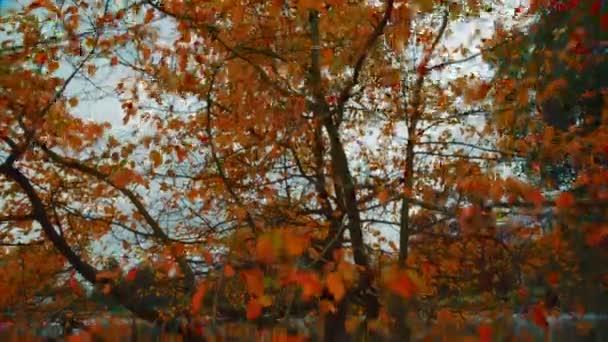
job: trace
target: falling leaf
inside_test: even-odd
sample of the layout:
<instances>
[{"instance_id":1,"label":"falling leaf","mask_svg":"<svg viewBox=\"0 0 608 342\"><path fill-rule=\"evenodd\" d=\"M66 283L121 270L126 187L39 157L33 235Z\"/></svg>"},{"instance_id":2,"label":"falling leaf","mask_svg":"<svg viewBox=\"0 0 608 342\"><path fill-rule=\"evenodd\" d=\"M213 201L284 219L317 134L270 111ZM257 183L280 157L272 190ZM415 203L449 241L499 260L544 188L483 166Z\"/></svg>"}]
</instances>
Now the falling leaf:
<instances>
[{"instance_id":1,"label":"falling leaf","mask_svg":"<svg viewBox=\"0 0 608 342\"><path fill-rule=\"evenodd\" d=\"M356 329L358 328L361 323L361 321L358 317L354 316L352 316L348 318L345 323L345 328L348 333L351 334L355 333Z\"/></svg>"},{"instance_id":2,"label":"falling leaf","mask_svg":"<svg viewBox=\"0 0 608 342\"><path fill-rule=\"evenodd\" d=\"M90 76L94 76L96 73L97 68L95 64L89 64L86 66L87 74Z\"/></svg>"},{"instance_id":3,"label":"falling leaf","mask_svg":"<svg viewBox=\"0 0 608 342\"><path fill-rule=\"evenodd\" d=\"M316 296L322 294L323 286L317 274L309 272L297 272L293 279L302 289L302 300L307 301Z\"/></svg>"},{"instance_id":4,"label":"falling leaf","mask_svg":"<svg viewBox=\"0 0 608 342\"><path fill-rule=\"evenodd\" d=\"M132 268L127 274L125 278L126 280L131 281L135 281L137 276L137 268Z\"/></svg>"},{"instance_id":5,"label":"falling leaf","mask_svg":"<svg viewBox=\"0 0 608 342\"><path fill-rule=\"evenodd\" d=\"M144 18L144 23L147 24L151 22L154 18L155 14L155 10L152 8L151 8L147 10L145 15Z\"/></svg>"},{"instance_id":6,"label":"falling leaf","mask_svg":"<svg viewBox=\"0 0 608 342\"><path fill-rule=\"evenodd\" d=\"M479 341L480 342L489 342L493 341L493 330L492 326L486 324L482 324L478 327Z\"/></svg>"},{"instance_id":7,"label":"falling leaf","mask_svg":"<svg viewBox=\"0 0 608 342\"><path fill-rule=\"evenodd\" d=\"M247 304L246 314L246 318L249 320L254 320L261 316L263 310L262 306L257 299L253 298L252 297Z\"/></svg>"},{"instance_id":8,"label":"falling leaf","mask_svg":"<svg viewBox=\"0 0 608 342\"><path fill-rule=\"evenodd\" d=\"M381 204L385 204L390 201L391 197L391 193L389 189L385 189L378 193L378 199Z\"/></svg>"},{"instance_id":9,"label":"falling leaf","mask_svg":"<svg viewBox=\"0 0 608 342\"><path fill-rule=\"evenodd\" d=\"M119 61L117 56L112 56L111 61L110 59L110 64L111 66L115 66L118 65Z\"/></svg>"},{"instance_id":10,"label":"falling leaf","mask_svg":"<svg viewBox=\"0 0 608 342\"><path fill-rule=\"evenodd\" d=\"M559 208L569 208L575 205L575 200L574 195L570 192L562 192L556 200L556 206Z\"/></svg>"},{"instance_id":11,"label":"falling leaf","mask_svg":"<svg viewBox=\"0 0 608 342\"><path fill-rule=\"evenodd\" d=\"M73 97L69 99L69 104L71 107L75 107L77 106L79 102L78 98L74 97Z\"/></svg>"},{"instance_id":12,"label":"falling leaf","mask_svg":"<svg viewBox=\"0 0 608 342\"><path fill-rule=\"evenodd\" d=\"M608 225L602 225L598 227L593 227L587 233L586 238L586 242L589 246L594 247L600 245L608 236Z\"/></svg>"},{"instance_id":13,"label":"falling leaf","mask_svg":"<svg viewBox=\"0 0 608 342\"><path fill-rule=\"evenodd\" d=\"M264 293L264 275L261 270L256 268L256 269L247 270L242 273L246 283L247 291L251 294L258 297L262 296Z\"/></svg>"},{"instance_id":14,"label":"falling leaf","mask_svg":"<svg viewBox=\"0 0 608 342\"><path fill-rule=\"evenodd\" d=\"M386 284L389 289L400 296L407 299L411 298L418 290L415 284L409 276L407 272L394 270L387 278Z\"/></svg>"},{"instance_id":15,"label":"falling leaf","mask_svg":"<svg viewBox=\"0 0 608 342\"><path fill-rule=\"evenodd\" d=\"M192 297L191 302L191 310L192 314L197 315L200 311L201 307L203 303L203 300L208 289L208 286L206 282L202 281L203 282L200 282L195 292Z\"/></svg>"},{"instance_id":16,"label":"falling leaf","mask_svg":"<svg viewBox=\"0 0 608 342\"><path fill-rule=\"evenodd\" d=\"M112 180L114 185L119 188L123 188L131 182L133 178L132 179L132 174L129 170L125 169L121 169L121 170L117 172L112 176Z\"/></svg>"},{"instance_id":17,"label":"falling leaf","mask_svg":"<svg viewBox=\"0 0 608 342\"><path fill-rule=\"evenodd\" d=\"M57 70L58 70L60 66L58 62L54 61L50 61L47 66L47 69L49 73L53 73Z\"/></svg>"},{"instance_id":18,"label":"falling leaf","mask_svg":"<svg viewBox=\"0 0 608 342\"><path fill-rule=\"evenodd\" d=\"M230 278L234 276L235 275L235 271L233 267L231 265L227 264L224 267L224 276L228 278Z\"/></svg>"},{"instance_id":19,"label":"falling leaf","mask_svg":"<svg viewBox=\"0 0 608 342\"><path fill-rule=\"evenodd\" d=\"M526 194L526 199L536 205L541 205L545 200L545 199L541 191L537 189L531 189L533 190L529 190Z\"/></svg>"},{"instance_id":20,"label":"falling leaf","mask_svg":"<svg viewBox=\"0 0 608 342\"><path fill-rule=\"evenodd\" d=\"M48 56L44 53L40 53L42 52L35 54L34 60L35 64L40 65L44 64L48 59Z\"/></svg>"},{"instance_id":21,"label":"falling leaf","mask_svg":"<svg viewBox=\"0 0 608 342\"><path fill-rule=\"evenodd\" d=\"M264 234L258 238L256 246L256 255L258 260L265 263L272 263L275 259L275 255L274 238L272 234Z\"/></svg>"},{"instance_id":22,"label":"falling leaf","mask_svg":"<svg viewBox=\"0 0 608 342\"><path fill-rule=\"evenodd\" d=\"M328 290L334 297L336 301L340 301L344 297L345 293L345 287L344 282L341 275L335 272L331 272L327 277L326 282Z\"/></svg>"},{"instance_id":23,"label":"falling leaf","mask_svg":"<svg viewBox=\"0 0 608 342\"><path fill-rule=\"evenodd\" d=\"M555 287L556 286L559 284L560 277L559 273L555 272L551 272L546 276L546 280L548 284Z\"/></svg>"},{"instance_id":24,"label":"falling leaf","mask_svg":"<svg viewBox=\"0 0 608 342\"><path fill-rule=\"evenodd\" d=\"M293 256L299 256L303 254L307 250L309 246L309 242L307 238L291 232L286 231L284 235L284 239L285 249L288 255Z\"/></svg>"},{"instance_id":25,"label":"falling leaf","mask_svg":"<svg viewBox=\"0 0 608 342\"><path fill-rule=\"evenodd\" d=\"M273 301L272 297L268 295L264 295L260 297L259 296L258 300L261 306L264 307L268 307L272 305Z\"/></svg>"},{"instance_id":26,"label":"falling leaf","mask_svg":"<svg viewBox=\"0 0 608 342\"><path fill-rule=\"evenodd\" d=\"M544 307L545 306L541 303L540 303L533 306L531 312L532 317L532 321L538 326L544 329L548 329L548 323Z\"/></svg>"}]
</instances>

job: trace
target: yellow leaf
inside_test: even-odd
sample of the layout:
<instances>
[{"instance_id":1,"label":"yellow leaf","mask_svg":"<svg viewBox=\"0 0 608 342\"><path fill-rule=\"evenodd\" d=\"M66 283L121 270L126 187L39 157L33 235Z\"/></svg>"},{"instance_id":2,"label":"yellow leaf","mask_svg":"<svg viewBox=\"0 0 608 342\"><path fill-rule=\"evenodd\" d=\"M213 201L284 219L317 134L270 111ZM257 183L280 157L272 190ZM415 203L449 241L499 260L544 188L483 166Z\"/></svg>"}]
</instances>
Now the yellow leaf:
<instances>
[{"instance_id":1,"label":"yellow leaf","mask_svg":"<svg viewBox=\"0 0 608 342\"><path fill-rule=\"evenodd\" d=\"M262 307L268 307L272 305L273 301L272 297L271 297L267 295L264 295L260 297L259 296L258 300Z\"/></svg>"},{"instance_id":2,"label":"yellow leaf","mask_svg":"<svg viewBox=\"0 0 608 342\"><path fill-rule=\"evenodd\" d=\"M421 12L428 12L434 9L434 0L416 0L415 3L415 4Z\"/></svg>"},{"instance_id":3,"label":"yellow leaf","mask_svg":"<svg viewBox=\"0 0 608 342\"><path fill-rule=\"evenodd\" d=\"M327 276L326 283L327 287L329 291L334 297L336 301L340 301L344 297L345 293L345 288L343 280L340 274L333 272Z\"/></svg>"}]
</instances>

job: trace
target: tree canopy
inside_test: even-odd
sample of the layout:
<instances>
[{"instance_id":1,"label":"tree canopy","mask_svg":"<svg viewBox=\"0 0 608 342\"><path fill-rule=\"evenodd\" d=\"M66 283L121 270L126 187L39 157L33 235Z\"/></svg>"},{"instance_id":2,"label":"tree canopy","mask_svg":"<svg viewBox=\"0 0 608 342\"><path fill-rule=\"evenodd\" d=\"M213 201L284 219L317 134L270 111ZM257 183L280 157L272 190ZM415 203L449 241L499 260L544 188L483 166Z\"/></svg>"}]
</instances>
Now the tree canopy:
<instances>
[{"instance_id":1,"label":"tree canopy","mask_svg":"<svg viewBox=\"0 0 608 342\"><path fill-rule=\"evenodd\" d=\"M36 0L0 18L0 130L1 144L0 291L12 295L0 299L3 309L24 313L34 305L54 310L80 298L93 298L95 307L119 305L142 319L155 322L180 316L207 317L214 325L222 319L277 325L294 318L306 321L328 341L394 336L399 341L449 334L487 341L513 336L502 324L520 313L544 331L554 311L602 314L608 309L608 201L606 76L607 10L601 1L531 1L529 8L516 8L514 17L499 15L499 26L469 29L503 7L495 1L391 0L380 1L230 0L218 1L176 0L74 1ZM110 110L120 107L120 121Z\"/></svg>"}]
</instances>

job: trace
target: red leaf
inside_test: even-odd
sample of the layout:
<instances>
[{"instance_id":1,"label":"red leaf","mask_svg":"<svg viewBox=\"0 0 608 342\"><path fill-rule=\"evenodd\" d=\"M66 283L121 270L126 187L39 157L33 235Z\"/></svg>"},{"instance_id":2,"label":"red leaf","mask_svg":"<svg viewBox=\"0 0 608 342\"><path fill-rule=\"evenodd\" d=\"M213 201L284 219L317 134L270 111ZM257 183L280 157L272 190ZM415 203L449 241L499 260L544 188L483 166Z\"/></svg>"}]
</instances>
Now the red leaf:
<instances>
[{"instance_id":1,"label":"red leaf","mask_svg":"<svg viewBox=\"0 0 608 342\"><path fill-rule=\"evenodd\" d=\"M249 320L254 320L259 317L262 313L262 306L257 299L253 298L251 299L250 299L247 305L246 314L246 318Z\"/></svg>"},{"instance_id":2,"label":"red leaf","mask_svg":"<svg viewBox=\"0 0 608 342\"><path fill-rule=\"evenodd\" d=\"M544 304L540 303L538 304L533 306L531 313L532 313L532 319L534 323L535 324L540 327L544 329L548 328L548 323L543 305Z\"/></svg>"},{"instance_id":3,"label":"red leaf","mask_svg":"<svg viewBox=\"0 0 608 342\"><path fill-rule=\"evenodd\" d=\"M552 286L557 286L559 283L560 277L559 273L555 272L549 272L551 273L547 274L546 279L547 283Z\"/></svg>"},{"instance_id":4,"label":"red leaf","mask_svg":"<svg viewBox=\"0 0 608 342\"><path fill-rule=\"evenodd\" d=\"M129 281L134 281L136 278L137 272L137 268L132 268L127 274L125 278Z\"/></svg>"},{"instance_id":5,"label":"red leaf","mask_svg":"<svg viewBox=\"0 0 608 342\"><path fill-rule=\"evenodd\" d=\"M545 199L541 191L537 189L534 189L530 191L526 194L526 199L534 204L539 205L543 203Z\"/></svg>"},{"instance_id":6,"label":"red leaf","mask_svg":"<svg viewBox=\"0 0 608 342\"><path fill-rule=\"evenodd\" d=\"M40 65L44 64L48 59L47 55L43 53L37 53L34 60L35 64Z\"/></svg>"},{"instance_id":7,"label":"red leaf","mask_svg":"<svg viewBox=\"0 0 608 342\"><path fill-rule=\"evenodd\" d=\"M478 327L479 339L480 342L490 342L494 339L492 339L493 335L493 329L490 325L483 324Z\"/></svg>"},{"instance_id":8,"label":"red leaf","mask_svg":"<svg viewBox=\"0 0 608 342\"><path fill-rule=\"evenodd\" d=\"M76 296L80 297L81 296L84 294L83 291L75 277L75 272L72 272L69 282L70 287Z\"/></svg>"},{"instance_id":9,"label":"red leaf","mask_svg":"<svg viewBox=\"0 0 608 342\"><path fill-rule=\"evenodd\" d=\"M573 194L569 192L562 192L556 201L556 206L559 208L568 208L573 206L575 202L575 200Z\"/></svg>"},{"instance_id":10,"label":"red leaf","mask_svg":"<svg viewBox=\"0 0 608 342\"><path fill-rule=\"evenodd\" d=\"M599 15L601 10L601 1L603 0L594 0L594 2L591 8L591 14L594 15Z\"/></svg>"}]
</instances>

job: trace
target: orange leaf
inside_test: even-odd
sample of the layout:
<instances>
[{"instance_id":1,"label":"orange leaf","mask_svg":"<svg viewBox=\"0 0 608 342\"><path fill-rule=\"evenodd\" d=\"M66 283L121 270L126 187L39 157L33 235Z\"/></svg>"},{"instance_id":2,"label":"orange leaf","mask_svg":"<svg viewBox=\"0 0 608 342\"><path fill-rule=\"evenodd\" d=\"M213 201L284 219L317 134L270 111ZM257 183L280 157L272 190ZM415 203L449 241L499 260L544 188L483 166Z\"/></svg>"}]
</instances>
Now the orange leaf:
<instances>
[{"instance_id":1,"label":"orange leaf","mask_svg":"<svg viewBox=\"0 0 608 342\"><path fill-rule=\"evenodd\" d=\"M112 176L112 181L114 185L115 186L119 188L123 188L133 181L135 179L135 175L134 172L128 169L124 168L123 168L118 171Z\"/></svg>"},{"instance_id":2,"label":"orange leaf","mask_svg":"<svg viewBox=\"0 0 608 342\"><path fill-rule=\"evenodd\" d=\"M201 282L198 287L191 300L191 310L192 314L198 314L200 311L201 305L203 304L203 300L208 288L207 284L205 282Z\"/></svg>"},{"instance_id":3,"label":"orange leaf","mask_svg":"<svg viewBox=\"0 0 608 342\"><path fill-rule=\"evenodd\" d=\"M233 277L235 275L235 271L233 267L231 265L227 264L226 264L224 268L224 276L228 278Z\"/></svg>"},{"instance_id":4,"label":"orange leaf","mask_svg":"<svg viewBox=\"0 0 608 342\"><path fill-rule=\"evenodd\" d=\"M302 299L307 302L311 297L320 295L323 289L322 284L317 274L308 272L299 272L294 276L293 280L297 283L302 287Z\"/></svg>"},{"instance_id":5,"label":"orange leaf","mask_svg":"<svg viewBox=\"0 0 608 342\"><path fill-rule=\"evenodd\" d=\"M378 199L382 205L386 203L390 200L391 196L389 189L385 189L379 193L378 194Z\"/></svg>"},{"instance_id":6,"label":"orange leaf","mask_svg":"<svg viewBox=\"0 0 608 342\"><path fill-rule=\"evenodd\" d=\"M118 278L118 276L117 272L111 271L105 271L97 273L96 278L97 281L104 280L112 280Z\"/></svg>"},{"instance_id":7,"label":"orange leaf","mask_svg":"<svg viewBox=\"0 0 608 342\"><path fill-rule=\"evenodd\" d=\"M47 55L43 53L37 53L34 58L35 65L36 64L41 65L45 63L48 59Z\"/></svg>"},{"instance_id":8,"label":"orange leaf","mask_svg":"<svg viewBox=\"0 0 608 342\"><path fill-rule=\"evenodd\" d=\"M417 289L416 285L410 278L406 272L401 271L396 274L390 276L386 284L389 289L399 295L405 298L410 298L416 293Z\"/></svg>"},{"instance_id":9,"label":"orange leaf","mask_svg":"<svg viewBox=\"0 0 608 342\"><path fill-rule=\"evenodd\" d=\"M79 102L78 98L74 97L73 97L69 99L69 104L71 107L75 107L77 106Z\"/></svg>"},{"instance_id":10,"label":"orange leaf","mask_svg":"<svg viewBox=\"0 0 608 342\"><path fill-rule=\"evenodd\" d=\"M262 312L262 306L257 299L253 298L251 299L250 299L247 305L246 314L246 318L249 320L254 320L260 316L261 316Z\"/></svg>"},{"instance_id":11,"label":"orange leaf","mask_svg":"<svg viewBox=\"0 0 608 342\"><path fill-rule=\"evenodd\" d=\"M265 234L258 239L256 247L256 255L258 260L265 263L272 263L275 258L275 254L273 236L269 234Z\"/></svg>"},{"instance_id":12,"label":"orange leaf","mask_svg":"<svg viewBox=\"0 0 608 342\"><path fill-rule=\"evenodd\" d=\"M162 155L156 150L154 150L150 152L149 157L155 167L159 167L162 163Z\"/></svg>"},{"instance_id":13,"label":"orange leaf","mask_svg":"<svg viewBox=\"0 0 608 342\"><path fill-rule=\"evenodd\" d=\"M155 13L154 9L148 9L144 17L144 23L149 23L154 19L154 15Z\"/></svg>"},{"instance_id":14,"label":"orange leaf","mask_svg":"<svg viewBox=\"0 0 608 342\"><path fill-rule=\"evenodd\" d=\"M345 324L345 328L346 330L349 334L353 334L356 330L358 326L359 326L361 322L359 318L355 316L352 316L346 320Z\"/></svg>"},{"instance_id":15,"label":"orange leaf","mask_svg":"<svg viewBox=\"0 0 608 342\"><path fill-rule=\"evenodd\" d=\"M55 61L52 61L48 63L47 68L49 73L53 73L54 72L58 69L59 69L59 63Z\"/></svg>"},{"instance_id":16,"label":"orange leaf","mask_svg":"<svg viewBox=\"0 0 608 342\"><path fill-rule=\"evenodd\" d=\"M118 65L119 61L118 62L118 58L117 56L113 56L110 61L110 65L113 66L114 66Z\"/></svg>"},{"instance_id":17,"label":"orange leaf","mask_svg":"<svg viewBox=\"0 0 608 342\"><path fill-rule=\"evenodd\" d=\"M202 250L201 253L202 257L204 258L206 263L209 265L211 265L213 262L213 258L212 254L208 251L206 250Z\"/></svg>"},{"instance_id":18,"label":"orange leaf","mask_svg":"<svg viewBox=\"0 0 608 342\"><path fill-rule=\"evenodd\" d=\"M293 256L298 256L304 253L308 247L309 243L307 238L299 235L286 232L284 236L285 249L288 255Z\"/></svg>"},{"instance_id":19,"label":"orange leaf","mask_svg":"<svg viewBox=\"0 0 608 342\"><path fill-rule=\"evenodd\" d=\"M327 277L326 281L327 287L329 291L334 297L336 301L340 301L344 297L345 293L345 288L344 283L342 277L338 273L332 272Z\"/></svg>"},{"instance_id":20,"label":"orange leaf","mask_svg":"<svg viewBox=\"0 0 608 342\"><path fill-rule=\"evenodd\" d=\"M253 295L258 296L262 296L264 293L264 275L261 270L256 268L243 272L243 276L244 276L248 292Z\"/></svg>"},{"instance_id":21,"label":"orange leaf","mask_svg":"<svg viewBox=\"0 0 608 342\"><path fill-rule=\"evenodd\" d=\"M322 315L327 313L332 312L332 313L336 311L335 304L328 300L321 300L319 304L319 310Z\"/></svg>"}]
</instances>

